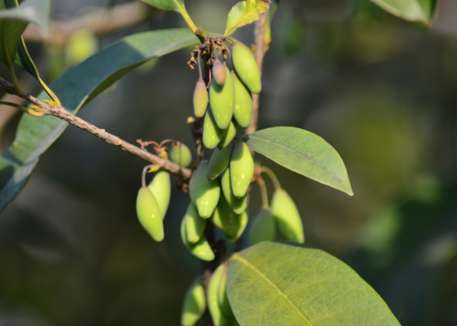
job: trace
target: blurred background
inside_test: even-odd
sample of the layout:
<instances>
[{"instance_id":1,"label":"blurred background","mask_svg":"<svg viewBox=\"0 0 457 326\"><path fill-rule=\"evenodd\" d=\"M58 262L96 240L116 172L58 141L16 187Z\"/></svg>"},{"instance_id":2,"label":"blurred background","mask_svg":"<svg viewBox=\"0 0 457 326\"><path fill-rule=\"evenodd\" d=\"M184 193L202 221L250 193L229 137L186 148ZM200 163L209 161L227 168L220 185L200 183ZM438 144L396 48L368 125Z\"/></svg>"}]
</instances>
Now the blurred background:
<instances>
[{"instance_id":1,"label":"blurred background","mask_svg":"<svg viewBox=\"0 0 457 326\"><path fill-rule=\"evenodd\" d=\"M432 29L395 19L366 0L288 0L281 3L273 24L273 44L266 58L260 122L260 127L283 125L305 128L321 135L337 148L347 165L355 193L353 198L298 176L269 162L299 206L303 218L309 246L324 249L348 263L381 294L403 325L457 325L457 104L457 1L441 0ZM179 238L178 226L189 200L175 188L171 206L166 219L166 240L159 244L153 242L137 222L134 205L144 162L103 143L79 130L70 127L59 140L43 157L25 189L0 216L0 325L36 326L63 325L178 325L181 301L186 288L200 271L200 265L184 248ZM192 144L191 133L185 122L191 111L192 92L197 75L186 67L189 51L182 51L140 68L123 79L81 111L82 117L132 142L139 138L159 140L171 138ZM99 35L91 46L102 48L129 33L183 25L177 14L150 11L146 18L125 29ZM226 13L236 1L188 0L190 13L199 24L213 31L223 31ZM53 20L67 22L100 9L125 4L121 1L93 0L60 0L53 3ZM49 81L58 77L66 65L74 63L60 46L31 42L31 49ZM3 147L11 140L19 116L5 108L0 116ZM252 42L252 28L247 27L236 35L243 40ZM258 199L254 193L252 214L256 213Z\"/></svg>"}]
</instances>

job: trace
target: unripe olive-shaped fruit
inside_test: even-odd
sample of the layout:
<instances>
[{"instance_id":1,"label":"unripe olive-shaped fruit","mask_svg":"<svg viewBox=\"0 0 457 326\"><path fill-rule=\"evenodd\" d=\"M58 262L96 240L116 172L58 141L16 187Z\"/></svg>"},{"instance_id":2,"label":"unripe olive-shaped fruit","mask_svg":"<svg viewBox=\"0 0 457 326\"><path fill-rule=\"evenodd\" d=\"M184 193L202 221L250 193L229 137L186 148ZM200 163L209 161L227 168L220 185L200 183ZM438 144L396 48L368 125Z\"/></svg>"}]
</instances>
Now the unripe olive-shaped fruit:
<instances>
[{"instance_id":1,"label":"unripe olive-shaped fruit","mask_svg":"<svg viewBox=\"0 0 457 326\"><path fill-rule=\"evenodd\" d=\"M224 172L229 165L232 150L232 146L228 146L222 149L215 149L211 156L209 163L208 170L208 177L210 180L214 180Z\"/></svg>"},{"instance_id":2,"label":"unripe olive-shaped fruit","mask_svg":"<svg viewBox=\"0 0 457 326\"><path fill-rule=\"evenodd\" d=\"M181 326L194 326L200 319L204 313L206 308L206 299L205 290L201 280L197 278L191 285L186 292L183 303L181 317Z\"/></svg>"},{"instance_id":3,"label":"unripe olive-shaped fruit","mask_svg":"<svg viewBox=\"0 0 457 326\"><path fill-rule=\"evenodd\" d=\"M223 138L223 131L220 130L217 126L211 113L207 112L204 119L203 130L203 138L202 136L204 146L209 149L213 149L217 147L220 143Z\"/></svg>"},{"instance_id":4,"label":"unripe olive-shaped fruit","mask_svg":"<svg viewBox=\"0 0 457 326\"><path fill-rule=\"evenodd\" d=\"M252 111L252 107L253 105L251 96L249 92L244 85L239 79L234 72L232 72L233 76L235 93L234 117L236 121L241 127L246 128L248 127L251 121Z\"/></svg>"},{"instance_id":5,"label":"unripe olive-shaped fruit","mask_svg":"<svg viewBox=\"0 0 457 326\"><path fill-rule=\"evenodd\" d=\"M204 261L211 261L215 259L215 255L211 247L203 235L196 243L192 243L187 239L187 235L186 224L183 218L181 224L180 233L182 242L192 255Z\"/></svg>"},{"instance_id":6,"label":"unripe olive-shaped fruit","mask_svg":"<svg viewBox=\"0 0 457 326\"><path fill-rule=\"evenodd\" d=\"M205 114L206 113L209 101L209 97L206 85L203 79L199 79L196 84L194 91L193 98L194 113L195 117L200 118L202 118Z\"/></svg>"},{"instance_id":7,"label":"unripe olive-shaped fruit","mask_svg":"<svg viewBox=\"0 0 457 326\"><path fill-rule=\"evenodd\" d=\"M274 192L271 206L271 210L277 222L278 230L281 236L286 240L300 244L304 243L305 238L303 229L302 220L295 204L291 197L283 189L279 189Z\"/></svg>"},{"instance_id":8,"label":"unripe olive-shaped fruit","mask_svg":"<svg viewBox=\"0 0 457 326\"><path fill-rule=\"evenodd\" d=\"M236 242L243 233L247 225L248 219L248 215L244 212L240 214L234 213L230 206L224 201L226 200L221 200L213 215L212 220L213 224L221 230L222 230L227 240L231 242Z\"/></svg>"},{"instance_id":9,"label":"unripe olive-shaped fruit","mask_svg":"<svg viewBox=\"0 0 457 326\"><path fill-rule=\"evenodd\" d=\"M140 222L144 228L151 236L155 241L162 241L164 238L164 229L163 224L162 213L160 208L154 196L150 190L146 187L142 187L139 191L137 196L136 205L136 209L138 218Z\"/></svg>"},{"instance_id":10,"label":"unripe olive-shaped fruit","mask_svg":"<svg viewBox=\"0 0 457 326\"><path fill-rule=\"evenodd\" d=\"M232 155L230 163L230 173L232 190L235 197L243 197L246 195L253 178L254 174L254 167L255 167L253 158L249 148L247 144L243 142L238 142L235 146Z\"/></svg>"},{"instance_id":11,"label":"unripe olive-shaped fruit","mask_svg":"<svg viewBox=\"0 0 457 326\"><path fill-rule=\"evenodd\" d=\"M213 115L214 120L219 128L224 130L228 127L231 121L233 115L234 105L234 84L233 79L231 74L227 68L226 74L226 78L225 82L223 86L219 86L216 82L212 82L210 88L210 101L211 111Z\"/></svg>"},{"instance_id":12,"label":"unripe olive-shaped fruit","mask_svg":"<svg viewBox=\"0 0 457 326\"><path fill-rule=\"evenodd\" d=\"M220 86L224 85L226 80L227 70L226 66L220 60L216 60L213 65L212 70L212 77L215 82Z\"/></svg>"},{"instance_id":13,"label":"unripe olive-shaped fruit","mask_svg":"<svg viewBox=\"0 0 457 326\"><path fill-rule=\"evenodd\" d=\"M184 216L185 229L186 233L186 238L190 243L195 244L200 240L203 235L206 224L206 219L202 219L199 215L194 205L190 203Z\"/></svg>"},{"instance_id":14,"label":"unripe olive-shaped fruit","mask_svg":"<svg viewBox=\"0 0 457 326\"><path fill-rule=\"evenodd\" d=\"M172 145L172 146L169 153L169 157L171 161L181 166L182 167L187 167L191 164L192 160L192 154L188 146L182 143L176 143Z\"/></svg>"},{"instance_id":15,"label":"unripe olive-shaped fruit","mask_svg":"<svg viewBox=\"0 0 457 326\"><path fill-rule=\"evenodd\" d=\"M255 219L250 230L249 237L250 246L263 241L275 241L276 239L277 228L275 219L272 213L269 209L262 209Z\"/></svg>"},{"instance_id":16,"label":"unripe olive-shaped fruit","mask_svg":"<svg viewBox=\"0 0 457 326\"><path fill-rule=\"evenodd\" d=\"M219 145L220 148L224 148L231 144L234 138L236 137L237 131L235 124L232 121L227 129L224 130L222 135L222 139Z\"/></svg>"},{"instance_id":17,"label":"unripe olive-shaped fruit","mask_svg":"<svg viewBox=\"0 0 457 326\"><path fill-rule=\"evenodd\" d=\"M207 298L208 306L213 323L216 326L227 326L238 325L232 312L230 306L225 306L225 304L229 302L222 300L221 293L223 296L225 289L221 289L226 287L227 268L225 264L222 264L214 271L209 282L207 290Z\"/></svg>"},{"instance_id":18,"label":"unripe olive-shaped fruit","mask_svg":"<svg viewBox=\"0 0 457 326\"><path fill-rule=\"evenodd\" d=\"M148 184L148 189L151 191L155 198L162 214L161 217L164 218L168 209L170 201L171 193L171 180L170 173L166 171L160 171L155 174L153 179L149 185Z\"/></svg>"},{"instance_id":19,"label":"unripe olive-shaped fruit","mask_svg":"<svg viewBox=\"0 0 457 326\"><path fill-rule=\"evenodd\" d=\"M230 173L230 169L228 167L223 174L221 180L221 187L223 196L228 204L236 214L240 214L247 210L248 202L247 195L241 198L234 197L232 190Z\"/></svg>"},{"instance_id":20,"label":"unripe olive-shaped fruit","mask_svg":"<svg viewBox=\"0 0 457 326\"><path fill-rule=\"evenodd\" d=\"M219 201L220 195L220 188L218 182L215 180L209 180L207 176L208 176L208 161L202 161L197 169L193 173L190 181L189 188L190 197L192 201L196 207L199 215L203 218L210 218L216 207Z\"/></svg>"},{"instance_id":21,"label":"unripe olive-shaped fruit","mask_svg":"<svg viewBox=\"0 0 457 326\"><path fill-rule=\"evenodd\" d=\"M258 66L253 53L247 46L240 42L237 42L234 46L232 52L232 58L234 67L236 71L242 82L249 88L252 93L260 93L262 88L261 81L261 77L260 70Z\"/></svg>"}]
</instances>

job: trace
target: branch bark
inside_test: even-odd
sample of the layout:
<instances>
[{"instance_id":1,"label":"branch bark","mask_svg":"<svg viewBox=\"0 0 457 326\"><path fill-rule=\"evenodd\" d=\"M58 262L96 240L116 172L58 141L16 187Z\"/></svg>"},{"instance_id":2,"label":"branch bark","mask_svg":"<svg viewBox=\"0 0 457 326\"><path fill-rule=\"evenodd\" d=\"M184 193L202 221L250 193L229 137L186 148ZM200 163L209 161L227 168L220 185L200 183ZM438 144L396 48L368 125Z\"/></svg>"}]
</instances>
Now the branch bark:
<instances>
[{"instance_id":1,"label":"branch bark","mask_svg":"<svg viewBox=\"0 0 457 326\"><path fill-rule=\"evenodd\" d=\"M150 7L140 2L135 2L118 5L110 9L99 9L94 11L87 15L65 22L55 22L51 24L49 31L45 34L37 27L30 24L23 35L26 40L34 42L42 42L54 46L59 47L63 46L72 34L82 29L88 30L96 34L104 34L116 31L128 27L134 26L145 20L148 15Z\"/></svg>"},{"instance_id":2,"label":"branch bark","mask_svg":"<svg viewBox=\"0 0 457 326\"><path fill-rule=\"evenodd\" d=\"M0 87L4 88L8 93L16 95L34 105L45 115L52 116L65 121L70 124L95 136L102 140L108 144L115 146L132 155L140 158L150 163L155 164L172 173L178 174L185 178L190 178L192 172L190 169L184 168L168 160L166 160L124 140L117 136L112 134L77 116L60 106L53 106L46 103L31 95L23 94L18 93L13 84L0 77Z\"/></svg>"}]
</instances>

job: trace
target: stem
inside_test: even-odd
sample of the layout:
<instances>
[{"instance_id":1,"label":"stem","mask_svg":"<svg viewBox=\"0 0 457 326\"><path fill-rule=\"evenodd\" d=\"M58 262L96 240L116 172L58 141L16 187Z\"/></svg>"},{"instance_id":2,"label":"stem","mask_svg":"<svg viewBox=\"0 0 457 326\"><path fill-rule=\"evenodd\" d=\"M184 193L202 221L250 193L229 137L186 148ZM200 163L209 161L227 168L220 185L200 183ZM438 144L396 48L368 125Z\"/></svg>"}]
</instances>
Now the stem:
<instances>
[{"instance_id":1,"label":"stem","mask_svg":"<svg viewBox=\"0 0 457 326\"><path fill-rule=\"evenodd\" d=\"M206 36L206 33L197 26L192 19L184 5L179 5L178 7L178 11L181 15L183 19L188 27L192 32L194 34L201 40L199 41L203 41Z\"/></svg>"},{"instance_id":2,"label":"stem","mask_svg":"<svg viewBox=\"0 0 457 326\"><path fill-rule=\"evenodd\" d=\"M280 183L279 180L274 172L269 168L265 166L262 166L261 169L261 173L262 173L268 176L268 177L274 186L276 190L280 189L282 188Z\"/></svg>"},{"instance_id":3,"label":"stem","mask_svg":"<svg viewBox=\"0 0 457 326\"><path fill-rule=\"evenodd\" d=\"M105 142L144 160L159 166L161 168L173 173L181 175L185 178L190 178L192 171L189 169L184 168L168 160L163 159L126 141L115 135L110 133L105 130L98 127L93 124L82 119L67 110L62 106L52 106L30 95L19 93L11 83L0 77L0 87L4 88L8 93L14 94L26 100L34 105L46 115L49 115L65 121L70 124L97 137Z\"/></svg>"},{"instance_id":4,"label":"stem","mask_svg":"<svg viewBox=\"0 0 457 326\"><path fill-rule=\"evenodd\" d=\"M21 105L20 104L8 101L1 101L0 99L0 105L3 105L13 107L17 109L18 107L19 109Z\"/></svg>"},{"instance_id":5,"label":"stem","mask_svg":"<svg viewBox=\"0 0 457 326\"><path fill-rule=\"evenodd\" d=\"M267 188L264 179L260 176L256 178L256 182L259 188L260 193L261 197L261 205L263 209L268 209L269 205L269 200Z\"/></svg>"}]
</instances>

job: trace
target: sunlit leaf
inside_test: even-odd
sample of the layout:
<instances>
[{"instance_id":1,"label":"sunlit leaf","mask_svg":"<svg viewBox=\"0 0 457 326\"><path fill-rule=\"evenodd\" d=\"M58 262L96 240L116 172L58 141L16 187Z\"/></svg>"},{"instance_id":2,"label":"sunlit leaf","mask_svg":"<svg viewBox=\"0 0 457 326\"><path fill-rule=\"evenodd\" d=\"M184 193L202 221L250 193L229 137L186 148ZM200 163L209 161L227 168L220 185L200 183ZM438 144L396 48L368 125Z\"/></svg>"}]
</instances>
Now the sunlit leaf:
<instances>
[{"instance_id":1,"label":"sunlit leaf","mask_svg":"<svg viewBox=\"0 0 457 326\"><path fill-rule=\"evenodd\" d=\"M258 20L261 14L268 10L268 6L265 2L258 0L250 1L241 1L234 5L231 9L227 17L226 29L224 34L229 35L235 32L239 28L246 25L250 24Z\"/></svg>"},{"instance_id":2,"label":"sunlit leaf","mask_svg":"<svg viewBox=\"0 0 457 326\"><path fill-rule=\"evenodd\" d=\"M436 4L436 0L370 0L388 12L405 20L419 22L426 24L430 24L431 20L432 20Z\"/></svg>"}]
</instances>

